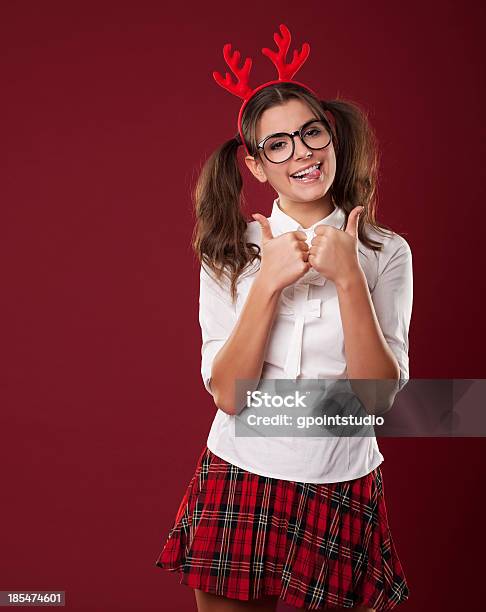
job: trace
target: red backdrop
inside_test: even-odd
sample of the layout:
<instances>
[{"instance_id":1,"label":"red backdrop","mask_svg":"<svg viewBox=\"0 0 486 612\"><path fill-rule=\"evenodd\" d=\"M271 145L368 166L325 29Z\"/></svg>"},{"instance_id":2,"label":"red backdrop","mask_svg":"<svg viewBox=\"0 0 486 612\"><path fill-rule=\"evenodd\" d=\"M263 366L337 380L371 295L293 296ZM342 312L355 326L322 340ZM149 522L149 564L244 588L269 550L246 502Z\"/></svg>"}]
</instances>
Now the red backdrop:
<instances>
[{"instance_id":1,"label":"red backdrop","mask_svg":"<svg viewBox=\"0 0 486 612\"><path fill-rule=\"evenodd\" d=\"M0 8L2 97L2 276L3 376L0 420L2 473L0 589L65 589L69 610L195 610L193 592L155 564L216 412L200 378L200 332L198 322L198 267L190 247L193 224L190 190L204 157L235 133L239 101L213 83L211 71L225 69L221 46L228 41L253 58L252 83L274 78L272 64L256 50L273 44L273 33L283 21L291 28L296 46L309 40L312 53L298 77L329 99L338 96L356 101L366 109L380 141L382 154L378 217L408 238L414 257L414 308L410 333L410 376L421 378L484 378L484 323L480 298L484 283L484 199L482 187L484 80L480 80L484 16L477 2L307 2L299 8L292 2L248 2L234 9L226 3L98 2L3 2ZM412 591L403 611L476 609L482 583L481 500L483 439L408 439L380 439L390 525ZM243 167L250 212L270 213L274 192L258 184Z\"/></svg>"}]
</instances>

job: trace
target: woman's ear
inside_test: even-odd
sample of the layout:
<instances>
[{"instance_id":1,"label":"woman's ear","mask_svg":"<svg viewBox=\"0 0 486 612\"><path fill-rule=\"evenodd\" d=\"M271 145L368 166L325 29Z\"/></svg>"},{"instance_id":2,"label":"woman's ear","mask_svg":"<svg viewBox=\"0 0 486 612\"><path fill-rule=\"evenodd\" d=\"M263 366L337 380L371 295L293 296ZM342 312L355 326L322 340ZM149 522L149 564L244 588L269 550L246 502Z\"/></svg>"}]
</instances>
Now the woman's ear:
<instances>
[{"instance_id":1,"label":"woman's ear","mask_svg":"<svg viewBox=\"0 0 486 612\"><path fill-rule=\"evenodd\" d=\"M267 178L265 174L264 170L260 161L258 161L254 156L247 155L245 158L245 162L247 166L252 173L259 181L263 183L267 181Z\"/></svg>"}]
</instances>

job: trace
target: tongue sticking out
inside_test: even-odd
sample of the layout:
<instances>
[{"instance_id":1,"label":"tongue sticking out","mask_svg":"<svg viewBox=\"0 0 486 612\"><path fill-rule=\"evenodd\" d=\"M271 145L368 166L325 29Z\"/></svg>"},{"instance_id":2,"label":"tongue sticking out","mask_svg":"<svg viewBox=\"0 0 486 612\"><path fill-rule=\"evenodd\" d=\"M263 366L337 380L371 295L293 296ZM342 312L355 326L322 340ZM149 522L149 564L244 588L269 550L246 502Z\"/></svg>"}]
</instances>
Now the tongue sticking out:
<instances>
[{"instance_id":1,"label":"tongue sticking out","mask_svg":"<svg viewBox=\"0 0 486 612\"><path fill-rule=\"evenodd\" d=\"M313 180L319 178L320 174L320 169L314 169L314 170L307 174L301 177L295 177L298 179L296 180L305 181Z\"/></svg>"},{"instance_id":2,"label":"tongue sticking out","mask_svg":"<svg viewBox=\"0 0 486 612\"><path fill-rule=\"evenodd\" d=\"M316 168L307 174L306 174L299 176L294 176L293 178L297 181L303 182L312 181L318 179L321 175L321 171L320 167Z\"/></svg>"},{"instance_id":3,"label":"tongue sticking out","mask_svg":"<svg viewBox=\"0 0 486 612\"><path fill-rule=\"evenodd\" d=\"M315 169L309 173L303 178L314 179L318 178L320 174L320 170L319 169Z\"/></svg>"}]
</instances>

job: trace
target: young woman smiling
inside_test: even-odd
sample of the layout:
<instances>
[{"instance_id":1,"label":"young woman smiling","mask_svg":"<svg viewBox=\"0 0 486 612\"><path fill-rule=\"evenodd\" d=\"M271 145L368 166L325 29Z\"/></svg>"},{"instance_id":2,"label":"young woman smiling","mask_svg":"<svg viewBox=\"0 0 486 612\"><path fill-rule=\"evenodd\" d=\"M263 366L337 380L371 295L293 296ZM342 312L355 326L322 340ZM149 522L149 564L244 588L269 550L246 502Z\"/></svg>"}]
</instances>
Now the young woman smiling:
<instances>
[{"instance_id":1,"label":"young woman smiling","mask_svg":"<svg viewBox=\"0 0 486 612\"><path fill-rule=\"evenodd\" d=\"M351 101L322 101L296 82L270 84L256 92L245 106L239 133L219 147L204 164L195 193L196 226L193 245L201 263L199 317L202 333L202 379L217 408L209 434L156 566L180 573L180 581L194 589L199 612L275 610L279 598L295 608L373 611L391 610L409 597L409 589L388 523L381 466L383 459L375 437L244 437L234 435L235 420L244 408L235 386L236 380L305 379L371 379L389 382L378 410L385 413L408 379L408 332L412 308L412 264L410 247L404 238L375 220L377 152L374 134L363 112ZM242 181L237 154L241 143L248 148L244 160L252 178L270 184L276 193L270 218L258 211L249 222L243 214Z\"/></svg>"}]
</instances>

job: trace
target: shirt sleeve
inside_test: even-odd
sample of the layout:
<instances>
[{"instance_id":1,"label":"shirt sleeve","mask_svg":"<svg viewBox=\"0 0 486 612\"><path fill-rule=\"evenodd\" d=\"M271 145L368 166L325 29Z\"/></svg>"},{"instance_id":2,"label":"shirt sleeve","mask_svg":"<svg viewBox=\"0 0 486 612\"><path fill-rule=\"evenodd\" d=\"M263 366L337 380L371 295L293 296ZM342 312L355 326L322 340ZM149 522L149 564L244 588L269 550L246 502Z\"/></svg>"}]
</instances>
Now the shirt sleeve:
<instances>
[{"instance_id":1,"label":"shirt sleeve","mask_svg":"<svg viewBox=\"0 0 486 612\"><path fill-rule=\"evenodd\" d=\"M385 263L383 268L378 270L378 279L372 291L371 296L382 332L398 362L400 369L399 391L407 384L409 377L409 359L408 355L409 345L408 337L412 311L413 299L413 279L412 256L410 247L404 238L400 236L399 245L393 254Z\"/></svg>"},{"instance_id":2,"label":"shirt sleeve","mask_svg":"<svg viewBox=\"0 0 486 612\"><path fill-rule=\"evenodd\" d=\"M202 335L201 362L201 373L204 386L209 393L213 395L210 385L212 365L215 357L230 335L237 321L236 304L232 303L229 287L229 281L223 280L219 282L201 264L200 276L199 321Z\"/></svg>"}]
</instances>

